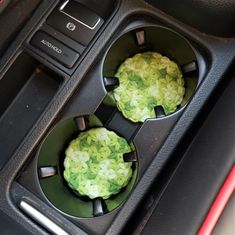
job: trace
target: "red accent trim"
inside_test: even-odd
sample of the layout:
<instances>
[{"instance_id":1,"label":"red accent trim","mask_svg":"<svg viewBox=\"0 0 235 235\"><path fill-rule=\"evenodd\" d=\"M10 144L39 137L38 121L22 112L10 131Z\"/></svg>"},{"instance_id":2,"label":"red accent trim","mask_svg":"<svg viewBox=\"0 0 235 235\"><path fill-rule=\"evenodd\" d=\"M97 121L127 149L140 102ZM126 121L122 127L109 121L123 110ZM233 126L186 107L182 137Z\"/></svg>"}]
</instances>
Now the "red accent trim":
<instances>
[{"instance_id":1,"label":"red accent trim","mask_svg":"<svg viewBox=\"0 0 235 235\"><path fill-rule=\"evenodd\" d=\"M233 167L221 188L213 204L208 213L206 218L203 223L197 235L210 235L212 232L225 207L231 196L235 190L235 164Z\"/></svg>"}]
</instances>

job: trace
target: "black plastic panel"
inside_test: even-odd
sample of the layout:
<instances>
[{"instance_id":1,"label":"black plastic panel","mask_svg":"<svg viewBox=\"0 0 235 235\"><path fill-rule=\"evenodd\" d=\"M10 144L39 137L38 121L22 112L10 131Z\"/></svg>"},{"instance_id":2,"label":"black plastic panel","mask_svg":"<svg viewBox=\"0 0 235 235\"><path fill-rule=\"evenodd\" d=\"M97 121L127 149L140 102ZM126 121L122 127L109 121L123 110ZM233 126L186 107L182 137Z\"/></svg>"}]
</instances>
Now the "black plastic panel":
<instances>
[{"instance_id":1,"label":"black plastic panel","mask_svg":"<svg viewBox=\"0 0 235 235\"><path fill-rule=\"evenodd\" d=\"M224 93L207 119L185 155L183 160L180 165L170 183L164 192L159 203L156 207L142 234L180 234L185 235L196 234L200 227L223 182L231 169L235 161L235 127L234 123L235 115L234 109L235 103L235 81L233 76L230 83ZM218 114L223 114L218 117Z\"/></svg>"},{"instance_id":2,"label":"black plastic panel","mask_svg":"<svg viewBox=\"0 0 235 235\"><path fill-rule=\"evenodd\" d=\"M16 60L9 71L3 77L0 83L0 85L2 92L2 102L0 118L0 147L2 155L0 159L0 169L10 157L30 129L31 129L35 122L51 100L59 88L60 81L60 77L45 68L27 54L21 54ZM5 91L9 90L9 92Z\"/></svg>"},{"instance_id":3,"label":"black plastic panel","mask_svg":"<svg viewBox=\"0 0 235 235\"><path fill-rule=\"evenodd\" d=\"M234 30L231 26L235 24L235 17L234 19L235 11L235 0L212 0L208 1L202 0L194 0L190 1L186 0L177 0L173 1L169 0L146 0L146 1L170 15L175 17L183 22L196 28L200 31L210 34L223 37L234 37L235 35Z\"/></svg>"},{"instance_id":4,"label":"black plastic panel","mask_svg":"<svg viewBox=\"0 0 235 235\"><path fill-rule=\"evenodd\" d=\"M21 226L9 217L6 215L0 212L0 220L1 234L17 235L22 234L26 235L30 235L31 233L26 230Z\"/></svg>"},{"instance_id":5,"label":"black plastic panel","mask_svg":"<svg viewBox=\"0 0 235 235\"><path fill-rule=\"evenodd\" d=\"M8 70L6 74L4 74L4 78L1 78L0 83L0 94L3 94L0 100L0 117L14 99L19 91L20 91L27 81L35 69L36 65L37 67L37 62L30 57L29 55L22 53L14 62L14 66L13 68ZM3 74L0 76L3 77ZM8 90L8 92L5 91Z\"/></svg>"}]
</instances>

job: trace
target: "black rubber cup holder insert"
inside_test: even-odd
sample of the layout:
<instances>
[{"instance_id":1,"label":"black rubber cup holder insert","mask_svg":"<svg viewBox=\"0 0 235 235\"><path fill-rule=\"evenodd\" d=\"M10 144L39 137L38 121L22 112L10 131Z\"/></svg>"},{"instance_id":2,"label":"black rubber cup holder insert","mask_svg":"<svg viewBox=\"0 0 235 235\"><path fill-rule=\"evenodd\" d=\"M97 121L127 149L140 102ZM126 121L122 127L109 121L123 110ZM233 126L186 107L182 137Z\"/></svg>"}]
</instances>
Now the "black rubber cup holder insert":
<instances>
[{"instance_id":1,"label":"black rubber cup holder insert","mask_svg":"<svg viewBox=\"0 0 235 235\"><path fill-rule=\"evenodd\" d=\"M165 109L162 104L153 106L153 118L160 118L167 116L176 112L186 105L194 93L198 83L198 76L199 76L197 59L195 51L185 38L174 31L165 27L157 26L147 26L143 27L138 27L128 31L119 37L110 47L105 57L103 67L103 82L108 94L103 102L108 105L117 106L120 111L120 108L117 104L113 91L115 89L120 85L120 80L116 75L120 65L128 58L132 57L138 53L142 53L155 52L159 53L163 56L167 57L178 65L178 68L184 80L183 88L184 92L179 103L175 108L175 110L166 113ZM168 68L167 66L160 70L168 74L161 80L164 84L169 75ZM128 106L133 106L132 102L135 96L130 96L130 99L124 104ZM165 93L162 89L162 94L169 92L170 96L174 95L168 91L168 87L172 85L168 83L165 87L166 91ZM126 75L131 82L131 75ZM125 92L130 92L126 89L123 93L125 97ZM137 89L140 89L139 84ZM125 99L121 97L120 99ZM132 69L130 69L131 73Z\"/></svg>"},{"instance_id":2,"label":"black rubber cup holder insert","mask_svg":"<svg viewBox=\"0 0 235 235\"><path fill-rule=\"evenodd\" d=\"M130 142L131 151L123 155L124 162L132 162L132 175L126 187L122 188L120 192L106 199L98 198L91 199L87 196L83 196L69 187L63 175L64 169L65 150L68 148L69 143L79 135L78 134L93 128L106 127L95 115L87 115L63 120L56 124L43 141L38 151L37 158L38 156L37 164L39 184L45 196L53 206L65 214L76 217L85 218L100 216L112 211L123 203L131 192L137 177L137 158L135 150L132 144Z\"/></svg>"}]
</instances>

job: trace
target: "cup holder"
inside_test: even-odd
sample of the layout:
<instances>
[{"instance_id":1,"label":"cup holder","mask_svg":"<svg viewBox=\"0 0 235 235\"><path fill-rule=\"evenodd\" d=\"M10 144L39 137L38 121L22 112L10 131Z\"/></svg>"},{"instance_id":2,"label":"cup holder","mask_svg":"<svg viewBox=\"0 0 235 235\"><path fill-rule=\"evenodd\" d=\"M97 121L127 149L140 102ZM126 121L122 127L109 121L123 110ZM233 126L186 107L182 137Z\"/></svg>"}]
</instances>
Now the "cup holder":
<instances>
[{"instance_id":1,"label":"cup holder","mask_svg":"<svg viewBox=\"0 0 235 235\"><path fill-rule=\"evenodd\" d=\"M49 132L39 149L37 155L37 164L39 184L45 196L55 208L68 215L76 217L85 218L100 216L110 212L122 204L126 200L134 185L137 177L137 158L133 145L131 151L123 155L124 162L132 162L132 175L126 187L122 188L120 192L114 195L112 195L107 199L97 198L91 199L87 196L83 196L78 192L69 187L67 182L63 176L64 168L65 151L68 147L70 142L77 137L79 133L95 128L103 127L103 124L97 116L91 115L73 118L69 118L60 122Z\"/></svg>"},{"instance_id":2,"label":"cup holder","mask_svg":"<svg viewBox=\"0 0 235 235\"><path fill-rule=\"evenodd\" d=\"M184 88L184 93L181 98L174 111L167 113L162 104L159 105L154 103L153 112L153 116L148 118L161 118L172 114L183 108L187 104L194 93L198 83L198 78L199 74L196 54L194 50L186 39L172 30L165 27L155 26L147 26L145 27L140 27L130 30L119 37L111 46L106 54L103 65L103 79L104 85L107 91L107 95L103 102L106 104L116 106L120 110L119 104L115 98L113 91L119 86L120 80L116 75L120 65L128 58L132 58L138 53L155 52L159 53L163 56L167 57L172 61L176 63L184 81L183 90ZM127 118L134 122L142 122L145 120L137 121ZM165 90L167 92L172 96L171 90ZM125 95L125 91L121 94ZM131 94L129 99L132 99ZM143 108L145 104L143 101ZM138 85L136 89L139 89Z\"/></svg>"}]
</instances>

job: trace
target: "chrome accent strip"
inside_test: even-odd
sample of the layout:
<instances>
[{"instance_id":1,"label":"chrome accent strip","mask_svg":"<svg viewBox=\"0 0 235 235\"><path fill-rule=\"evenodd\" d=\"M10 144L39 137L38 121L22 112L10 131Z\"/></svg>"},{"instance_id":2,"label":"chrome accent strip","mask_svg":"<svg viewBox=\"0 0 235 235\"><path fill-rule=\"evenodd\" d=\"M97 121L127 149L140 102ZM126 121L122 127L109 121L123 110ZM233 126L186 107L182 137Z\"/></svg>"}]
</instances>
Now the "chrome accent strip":
<instances>
[{"instance_id":1,"label":"chrome accent strip","mask_svg":"<svg viewBox=\"0 0 235 235\"><path fill-rule=\"evenodd\" d=\"M39 211L32 206L26 202L22 200L19 205L20 208L29 216L45 228L53 234L56 235L68 235L70 234L65 231L50 219L48 218Z\"/></svg>"}]
</instances>

